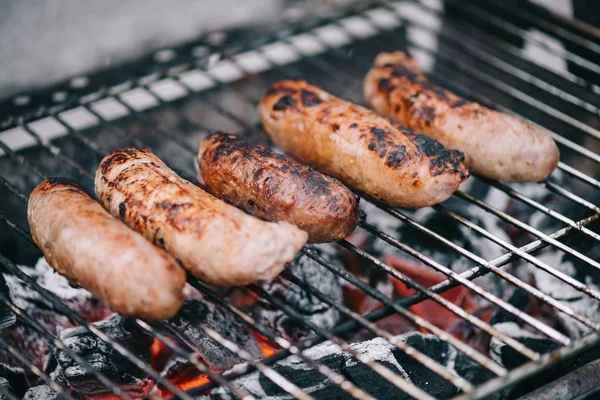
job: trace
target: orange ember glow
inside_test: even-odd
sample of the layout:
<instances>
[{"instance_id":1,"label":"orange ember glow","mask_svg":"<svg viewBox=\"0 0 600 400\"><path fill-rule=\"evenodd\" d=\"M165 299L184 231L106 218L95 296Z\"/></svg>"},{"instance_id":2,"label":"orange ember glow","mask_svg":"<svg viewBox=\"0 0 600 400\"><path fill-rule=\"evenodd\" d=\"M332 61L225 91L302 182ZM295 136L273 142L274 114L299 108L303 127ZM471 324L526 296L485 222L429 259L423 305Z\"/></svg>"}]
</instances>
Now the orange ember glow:
<instances>
[{"instance_id":1,"label":"orange ember glow","mask_svg":"<svg viewBox=\"0 0 600 400\"><path fill-rule=\"evenodd\" d=\"M272 345L270 341L258 333L257 332L253 332L255 338L265 358L270 356L278 352L278 350L274 344Z\"/></svg>"},{"instance_id":2,"label":"orange ember glow","mask_svg":"<svg viewBox=\"0 0 600 400\"><path fill-rule=\"evenodd\" d=\"M392 267L423 286L428 287L440 282L447 278L442 274L431 270L424 266L414 264L409 261L405 261L391 256L386 256L385 261ZM441 329L448 330L461 320L460 318L443 306L431 300L427 300L410 307L410 310L416 314L426 319ZM470 313L474 312L474 306L470 294L466 288L462 287L457 287L443 293L441 296L445 299L459 306ZM401 298L409 296L416 292L400 281L394 279L393 282L397 292ZM422 328L419 328L420 332L429 333Z\"/></svg>"},{"instance_id":3,"label":"orange ember glow","mask_svg":"<svg viewBox=\"0 0 600 400\"><path fill-rule=\"evenodd\" d=\"M210 381L207 375L197 371L195 367L189 366L178 372L173 376L167 376L170 382L180 389L186 391L204 385ZM164 366L166 361L171 353L171 350L163 343L159 340L155 339L151 347L151 365L156 370L161 370ZM270 343L266 338L255 332L253 332L259 346L265 357L269 357L278 351L276 345ZM162 398L168 399L173 397L173 393L159 384L158 389Z\"/></svg>"}]
</instances>

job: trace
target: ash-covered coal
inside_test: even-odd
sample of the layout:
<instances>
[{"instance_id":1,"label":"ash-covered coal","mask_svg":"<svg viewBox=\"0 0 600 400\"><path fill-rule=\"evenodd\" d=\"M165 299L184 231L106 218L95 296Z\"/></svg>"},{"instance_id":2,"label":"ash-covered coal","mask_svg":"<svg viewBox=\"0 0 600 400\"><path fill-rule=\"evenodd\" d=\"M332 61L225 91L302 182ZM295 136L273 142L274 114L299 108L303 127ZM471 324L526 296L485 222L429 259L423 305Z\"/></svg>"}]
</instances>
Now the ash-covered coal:
<instances>
[{"instance_id":1,"label":"ash-covered coal","mask_svg":"<svg viewBox=\"0 0 600 400\"><path fill-rule=\"evenodd\" d=\"M110 311L106 305L93 297L90 293L83 289L71 287L65 278L58 274L48 265L44 259L40 258L34 267L18 266L22 271L36 281L39 285L55 294L66 304L82 316L91 321L104 318L109 315ZM23 281L12 275L4 274L10 297L15 305L24 310L46 330L56 336L59 328L68 328L73 326L72 322L65 316L55 311L52 305L42 297L40 293ZM23 320L18 320L15 324L0 331L0 336L27 357L39 368L44 368L50 355L50 348L46 339ZM0 362L16 366L21 365L13 356L0 348Z\"/></svg>"},{"instance_id":2,"label":"ash-covered coal","mask_svg":"<svg viewBox=\"0 0 600 400\"><path fill-rule=\"evenodd\" d=\"M154 385L153 381L149 378L132 363L95 335L89 332L82 327L76 327L63 330L59 332L59 338L63 344L75 352L92 367L103 374L117 384L132 398L141 398L148 394ZM149 364L150 358L150 349L153 339L138 328L133 321L119 316L115 314L104 320L92 324L113 340L120 344L144 362ZM91 374L73 360L64 352L59 349L54 349L54 355L59 365L56 375L70 387L77 392L89 396L97 396L112 393Z\"/></svg>"},{"instance_id":3,"label":"ash-covered coal","mask_svg":"<svg viewBox=\"0 0 600 400\"><path fill-rule=\"evenodd\" d=\"M16 397L21 397L27 389L28 385L25 375L22 369L8 366L0 363L0 386L5 390ZM0 400L4 400L8 398L0 393Z\"/></svg>"},{"instance_id":4,"label":"ash-covered coal","mask_svg":"<svg viewBox=\"0 0 600 400\"><path fill-rule=\"evenodd\" d=\"M343 299L341 283L338 276L311 258L300 253L287 266L284 274L289 273L301 281L302 287L280 276L260 284L265 291L299 313L310 322L324 329L328 330L335 326L340 318L339 312L306 291L302 286L308 286L324 294L334 302L341 304ZM313 333L311 329L295 320L282 311L279 307L270 303L266 299L259 298L252 310L252 315L255 321L274 331L280 336L292 342L304 339ZM339 251L330 244L308 246L329 263L342 268Z\"/></svg>"},{"instance_id":5,"label":"ash-covered coal","mask_svg":"<svg viewBox=\"0 0 600 400\"><path fill-rule=\"evenodd\" d=\"M47 385L40 385L30 388L24 395L22 400L64 400L68 398L68 397L64 395L57 392Z\"/></svg>"},{"instance_id":6,"label":"ash-covered coal","mask_svg":"<svg viewBox=\"0 0 600 400\"><path fill-rule=\"evenodd\" d=\"M207 299L190 298L185 301L179 313L174 317L165 322L165 326L180 340L185 343L202 357L205 362L217 372L222 372L231 368L235 365L246 361L209 337L200 327L201 323L216 331L222 336L236 344L256 358L262 357L262 353L251 331L238 319L229 311Z\"/></svg>"},{"instance_id":7,"label":"ash-covered coal","mask_svg":"<svg viewBox=\"0 0 600 400\"><path fill-rule=\"evenodd\" d=\"M460 393L456 387L405 354L380 337L369 341L352 344L352 348L360 354L364 354L388 367L398 375L438 398L448 398ZM306 356L319 362L339 373L368 393L379 399L406 399L411 398L377 373L373 371L331 342L326 342L303 352ZM413 332L398 337L403 341L435 359L447 368L475 384L483 382L493 377L492 373L475 363L446 343L434 336ZM287 379L294 383L315 398L329 398L344 399L352 397L339 387L305 363L298 356L293 356L274 364L273 368ZM233 384L246 390L258 398L283 399L290 399L293 397L285 392L261 373L255 372L233 381ZM210 398L219 400L233 398L225 388L218 388L211 393ZM503 398L504 394L500 393L491 398L498 399Z\"/></svg>"}]
</instances>

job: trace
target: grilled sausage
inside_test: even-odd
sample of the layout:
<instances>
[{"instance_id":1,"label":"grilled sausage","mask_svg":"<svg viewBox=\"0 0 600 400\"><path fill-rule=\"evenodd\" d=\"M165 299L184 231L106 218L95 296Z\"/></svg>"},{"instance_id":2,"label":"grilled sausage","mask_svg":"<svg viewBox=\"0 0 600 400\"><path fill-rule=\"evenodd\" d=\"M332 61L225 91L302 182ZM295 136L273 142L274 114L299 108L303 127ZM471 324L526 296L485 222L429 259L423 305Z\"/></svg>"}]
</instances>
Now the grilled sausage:
<instances>
[{"instance_id":1,"label":"grilled sausage","mask_svg":"<svg viewBox=\"0 0 600 400\"><path fill-rule=\"evenodd\" d=\"M341 180L350 186L392 206L413 207L429 206L446 200L468 176L468 172L462 163L463 156L459 151L445 149L441 144L422 135L416 135L410 130L394 126L387 120L364 108L342 100L304 81L286 81L276 82L264 95L258 107L264 128L277 145L295 158Z\"/></svg>"},{"instance_id":2,"label":"grilled sausage","mask_svg":"<svg viewBox=\"0 0 600 400\"><path fill-rule=\"evenodd\" d=\"M198 161L201 177L209 191L216 196L264 220L290 222L307 232L311 243L329 242L343 239L355 229L359 217L356 196L347 188L337 180L316 171L268 148L253 144L236 136L222 133L215 133L205 138L198 154Z\"/></svg>"},{"instance_id":3,"label":"grilled sausage","mask_svg":"<svg viewBox=\"0 0 600 400\"><path fill-rule=\"evenodd\" d=\"M277 275L306 242L307 234L291 224L263 222L218 199L178 176L151 152L137 149L125 149L113 152L102 160L96 172L95 187L97 197L107 210L124 221L147 238L173 255L195 276L215 285L245 285L256 281L270 279Z\"/></svg>"},{"instance_id":4,"label":"grilled sausage","mask_svg":"<svg viewBox=\"0 0 600 400\"><path fill-rule=\"evenodd\" d=\"M50 178L39 184L31 193L28 204L28 219L34 241L43 252L48 264L75 284L84 288L107 303L112 310L126 316L133 316L153 320L165 319L173 316L180 308L184 299L185 273L167 253L156 247L108 213L75 182L64 178Z\"/></svg>"},{"instance_id":5,"label":"grilled sausage","mask_svg":"<svg viewBox=\"0 0 600 400\"><path fill-rule=\"evenodd\" d=\"M378 54L372 69L368 73L364 81L364 96L367 103L379 114L433 138L445 145L464 152L467 166L475 173L494 179L519 182L543 180L548 177L557 166L559 159L559 151L551 136L545 131L521 119L503 113L497 112L459 97L430 83L422 73L415 59L402 52Z\"/></svg>"}]
</instances>

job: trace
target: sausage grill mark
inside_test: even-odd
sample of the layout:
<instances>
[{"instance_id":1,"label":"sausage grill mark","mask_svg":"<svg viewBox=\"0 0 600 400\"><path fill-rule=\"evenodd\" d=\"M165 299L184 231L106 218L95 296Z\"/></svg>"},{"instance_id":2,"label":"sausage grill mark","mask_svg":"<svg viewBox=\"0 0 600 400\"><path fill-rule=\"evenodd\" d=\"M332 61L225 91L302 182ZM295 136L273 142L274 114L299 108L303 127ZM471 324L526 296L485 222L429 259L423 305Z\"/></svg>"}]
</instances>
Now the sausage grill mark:
<instances>
[{"instance_id":1,"label":"sausage grill mark","mask_svg":"<svg viewBox=\"0 0 600 400\"><path fill-rule=\"evenodd\" d=\"M273 109L273 110L280 111L284 110L288 107L297 103L298 102L289 95L287 95L280 98L278 102L274 104Z\"/></svg>"},{"instance_id":2,"label":"sausage grill mark","mask_svg":"<svg viewBox=\"0 0 600 400\"><path fill-rule=\"evenodd\" d=\"M309 107L321 104L322 100L313 92L308 90L302 90L301 94L301 98L304 105L304 106Z\"/></svg>"}]
</instances>

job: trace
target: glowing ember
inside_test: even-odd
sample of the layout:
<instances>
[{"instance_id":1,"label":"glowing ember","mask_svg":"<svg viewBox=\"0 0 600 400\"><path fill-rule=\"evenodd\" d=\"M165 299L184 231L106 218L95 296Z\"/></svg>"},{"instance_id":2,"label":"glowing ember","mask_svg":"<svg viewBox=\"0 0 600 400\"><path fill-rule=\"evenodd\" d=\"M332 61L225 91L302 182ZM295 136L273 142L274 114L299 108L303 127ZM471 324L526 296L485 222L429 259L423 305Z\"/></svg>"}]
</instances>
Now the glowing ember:
<instances>
[{"instance_id":1,"label":"glowing ember","mask_svg":"<svg viewBox=\"0 0 600 400\"><path fill-rule=\"evenodd\" d=\"M258 333L257 332L253 332L253 334L265 358L270 356L278 352L277 346L264 337Z\"/></svg>"},{"instance_id":2,"label":"glowing ember","mask_svg":"<svg viewBox=\"0 0 600 400\"><path fill-rule=\"evenodd\" d=\"M431 270L426 267L408 262L391 256L386 256L385 261L391 266L401 272L409 278L426 287L431 286L442 281L446 278L443 274ZM429 321L440 328L447 330L457 324L461 319L446 308L437 303L432 300L427 300L410 307L410 310ZM466 288L462 287L457 287L443 293L442 297L460 306L465 310L472 313L474 309L470 294ZM415 293L415 290L409 288L402 282L394 279L393 282L400 297L407 297ZM425 329L419 328L424 333L428 333Z\"/></svg>"}]
</instances>

